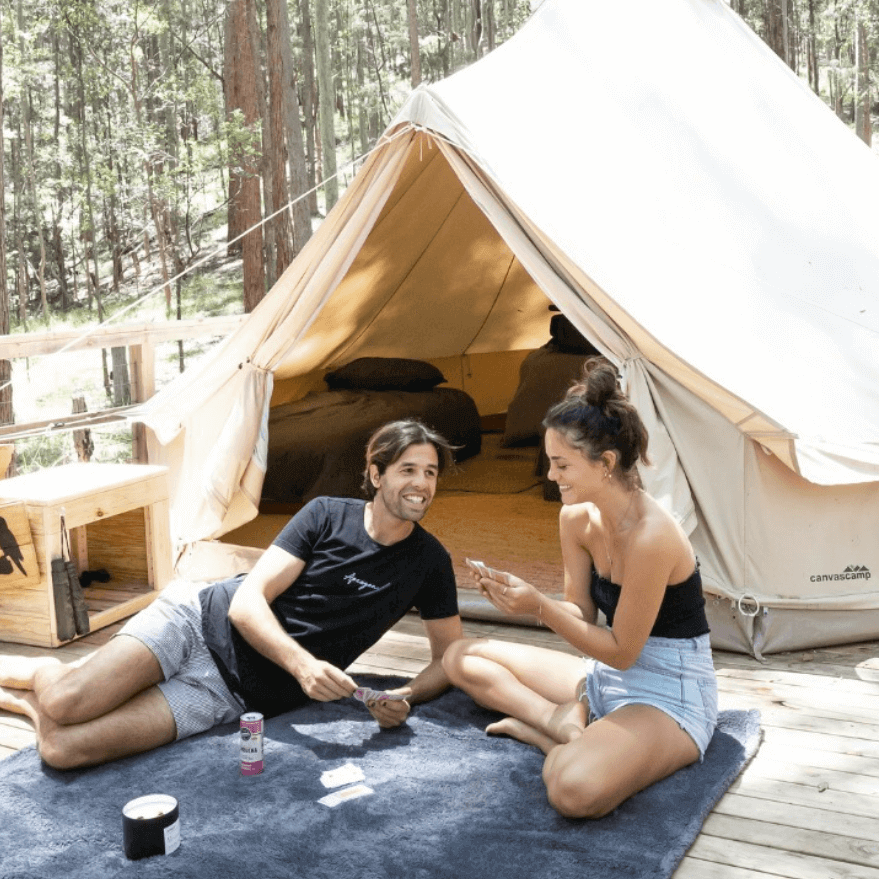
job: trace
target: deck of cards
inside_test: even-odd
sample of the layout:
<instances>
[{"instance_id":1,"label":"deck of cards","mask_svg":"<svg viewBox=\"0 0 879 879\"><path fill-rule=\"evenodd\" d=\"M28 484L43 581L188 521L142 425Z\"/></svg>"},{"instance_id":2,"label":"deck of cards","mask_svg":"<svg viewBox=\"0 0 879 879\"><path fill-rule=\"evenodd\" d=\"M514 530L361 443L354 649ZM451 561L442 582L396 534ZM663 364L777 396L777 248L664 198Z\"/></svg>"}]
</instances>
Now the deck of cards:
<instances>
[{"instance_id":1,"label":"deck of cards","mask_svg":"<svg viewBox=\"0 0 879 879\"><path fill-rule=\"evenodd\" d=\"M465 564L480 577L491 579L510 586L509 574L490 567L486 565L481 561L465 558ZM480 583L480 590L485 594L486 590Z\"/></svg>"},{"instance_id":2,"label":"deck of cards","mask_svg":"<svg viewBox=\"0 0 879 879\"><path fill-rule=\"evenodd\" d=\"M364 703L368 703L372 701L403 701L406 697L400 694L392 694L385 691L377 690L367 687L360 687L355 690L353 694L354 698Z\"/></svg>"}]
</instances>

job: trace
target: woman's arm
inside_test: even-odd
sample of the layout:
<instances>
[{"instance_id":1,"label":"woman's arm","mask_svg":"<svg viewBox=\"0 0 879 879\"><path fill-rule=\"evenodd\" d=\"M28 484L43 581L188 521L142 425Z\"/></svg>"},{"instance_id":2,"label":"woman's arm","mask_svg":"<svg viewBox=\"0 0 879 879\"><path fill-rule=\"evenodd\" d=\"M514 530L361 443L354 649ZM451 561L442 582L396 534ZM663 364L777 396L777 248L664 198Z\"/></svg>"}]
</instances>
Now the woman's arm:
<instances>
[{"instance_id":1,"label":"woman's arm","mask_svg":"<svg viewBox=\"0 0 879 879\"><path fill-rule=\"evenodd\" d=\"M531 614L583 653L616 668L625 669L631 666L640 654L654 624L673 568L680 555L680 542L675 532L667 527L662 517L651 517L638 526L627 542L621 596L611 629L595 625L597 610L588 593L593 561L586 545L592 525L590 505L564 507L560 520L560 537L565 565L565 601L554 600L518 578L511 577L508 585L491 579L482 581L496 606L510 614Z\"/></svg>"},{"instance_id":2,"label":"woman's arm","mask_svg":"<svg viewBox=\"0 0 879 879\"><path fill-rule=\"evenodd\" d=\"M591 530L592 507L588 504L562 506L559 516L559 531L564 571L564 598L562 602L554 602L575 618L593 624L597 618L597 609L591 597L590 590L591 577L594 564L592 554L586 545Z\"/></svg>"},{"instance_id":3,"label":"woman's arm","mask_svg":"<svg viewBox=\"0 0 879 879\"><path fill-rule=\"evenodd\" d=\"M626 549L624 574L619 602L614 617L613 627L609 629L577 620L542 601L538 613L545 624L583 653L618 669L627 669L637 660L655 623L669 580L670 574L679 556L679 546L652 523L648 522L638 527L629 540Z\"/></svg>"}]
</instances>

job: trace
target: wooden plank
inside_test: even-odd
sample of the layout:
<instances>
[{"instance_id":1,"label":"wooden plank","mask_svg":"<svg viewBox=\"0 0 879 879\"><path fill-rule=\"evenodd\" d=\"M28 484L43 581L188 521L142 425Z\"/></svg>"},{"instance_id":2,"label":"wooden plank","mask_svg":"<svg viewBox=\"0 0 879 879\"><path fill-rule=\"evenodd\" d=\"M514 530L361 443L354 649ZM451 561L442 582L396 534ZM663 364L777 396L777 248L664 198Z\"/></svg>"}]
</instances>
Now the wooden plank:
<instances>
[{"instance_id":1,"label":"wooden plank","mask_svg":"<svg viewBox=\"0 0 879 879\"><path fill-rule=\"evenodd\" d=\"M756 773L747 771L729 787L730 793L739 793L745 796L790 805L797 805L826 811L875 819L879 817L879 796L868 793L863 794L834 790L828 787L823 790L818 786L762 778Z\"/></svg>"},{"instance_id":2,"label":"wooden plank","mask_svg":"<svg viewBox=\"0 0 879 879\"><path fill-rule=\"evenodd\" d=\"M837 678L825 675L816 676L804 672L757 668L737 668L734 672L728 668L715 669L719 679L731 678L740 681L752 681L758 684L784 686L792 688L799 687L811 690L821 690L850 693L867 693L879 698L879 683L860 679Z\"/></svg>"},{"instance_id":3,"label":"wooden plank","mask_svg":"<svg viewBox=\"0 0 879 879\"><path fill-rule=\"evenodd\" d=\"M715 666L718 672L727 671L734 674L739 671L763 667L789 671L806 675L810 678L858 679L870 681L879 681L879 667L877 667L876 651L865 651L861 654L831 652L817 660L814 653L804 654L782 654L777 657L772 657L763 664L748 656L715 651L714 656ZM851 661L864 655L860 662Z\"/></svg>"},{"instance_id":4,"label":"wooden plank","mask_svg":"<svg viewBox=\"0 0 879 879\"><path fill-rule=\"evenodd\" d=\"M879 785L875 779L867 775L851 772L846 772L823 767L812 767L800 763L788 762L778 759L776 754L764 757L759 751L745 771L746 777L757 776L763 779L772 779L780 781L788 781L811 786L820 791L837 791L874 796L879 795Z\"/></svg>"},{"instance_id":5,"label":"wooden plank","mask_svg":"<svg viewBox=\"0 0 879 879\"><path fill-rule=\"evenodd\" d=\"M794 744L783 739L779 741L763 739L755 759L774 759L793 762L816 770L825 769L855 774L870 778L879 778L879 760L850 753L812 749L808 745Z\"/></svg>"},{"instance_id":6,"label":"wooden plank","mask_svg":"<svg viewBox=\"0 0 879 879\"><path fill-rule=\"evenodd\" d=\"M688 854L681 863L673 875L673 879L779 879L779 873L766 873L766 872L698 859Z\"/></svg>"},{"instance_id":7,"label":"wooden plank","mask_svg":"<svg viewBox=\"0 0 879 879\"><path fill-rule=\"evenodd\" d=\"M824 809L811 808L792 803L783 803L727 792L717 805L714 814L746 819L768 826L790 827L825 834L837 840L841 838L867 841L872 844L860 851L856 862L867 864L879 868L879 847L872 843L879 842L879 823L875 819L856 815L846 815Z\"/></svg>"},{"instance_id":8,"label":"wooden plank","mask_svg":"<svg viewBox=\"0 0 879 879\"><path fill-rule=\"evenodd\" d=\"M32 726L20 725L5 722L6 715L10 718L16 718L16 716L4 711L0 711L0 742L4 747L11 748L18 750L35 744L36 738L35 733Z\"/></svg>"},{"instance_id":9,"label":"wooden plank","mask_svg":"<svg viewBox=\"0 0 879 879\"><path fill-rule=\"evenodd\" d=\"M747 832L749 828L712 815L708 818L702 832L688 852L685 860L698 859L700 863L712 863L747 869L758 867L762 873L789 879L879 879L879 870L869 866L853 863L830 856L811 854L778 844L781 840L771 840L771 833L784 834L786 840L791 840L793 836L786 828L769 827L764 835L765 844L750 842L737 836L738 831Z\"/></svg>"},{"instance_id":10,"label":"wooden plank","mask_svg":"<svg viewBox=\"0 0 879 879\"><path fill-rule=\"evenodd\" d=\"M727 709L741 709L758 708L761 713L761 723L765 726L773 726L842 735L858 738L872 739L879 738L879 715L871 712L860 718L854 708L842 715L825 708L815 708L810 711L806 704L799 705L746 694L739 694L721 690L720 699L721 707Z\"/></svg>"},{"instance_id":11,"label":"wooden plank","mask_svg":"<svg viewBox=\"0 0 879 879\"><path fill-rule=\"evenodd\" d=\"M93 629L99 629L128 617L152 603L158 593L154 591L128 600L98 612L93 617L90 613L90 624Z\"/></svg>"}]
</instances>

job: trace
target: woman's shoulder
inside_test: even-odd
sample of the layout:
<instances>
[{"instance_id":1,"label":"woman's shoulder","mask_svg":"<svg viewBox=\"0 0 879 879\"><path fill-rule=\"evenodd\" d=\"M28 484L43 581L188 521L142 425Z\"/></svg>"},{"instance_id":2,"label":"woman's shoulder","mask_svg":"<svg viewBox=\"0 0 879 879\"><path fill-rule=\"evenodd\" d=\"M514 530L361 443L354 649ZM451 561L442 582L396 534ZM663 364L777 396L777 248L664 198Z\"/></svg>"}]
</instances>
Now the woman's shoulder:
<instances>
[{"instance_id":1,"label":"woman's shoulder","mask_svg":"<svg viewBox=\"0 0 879 879\"><path fill-rule=\"evenodd\" d=\"M561 532L573 529L582 534L587 533L598 518L598 508L590 501L576 504L566 504L561 507L559 514L559 523Z\"/></svg>"},{"instance_id":2,"label":"woman's shoulder","mask_svg":"<svg viewBox=\"0 0 879 879\"><path fill-rule=\"evenodd\" d=\"M664 557L671 566L676 568L682 562L686 568L695 557L691 544L680 526L673 516L653 498L648 495L649 501L644 514L633 531L630 543L631 551L637 553L647 553L655 558Z\"/></svg>"}]
</instances>

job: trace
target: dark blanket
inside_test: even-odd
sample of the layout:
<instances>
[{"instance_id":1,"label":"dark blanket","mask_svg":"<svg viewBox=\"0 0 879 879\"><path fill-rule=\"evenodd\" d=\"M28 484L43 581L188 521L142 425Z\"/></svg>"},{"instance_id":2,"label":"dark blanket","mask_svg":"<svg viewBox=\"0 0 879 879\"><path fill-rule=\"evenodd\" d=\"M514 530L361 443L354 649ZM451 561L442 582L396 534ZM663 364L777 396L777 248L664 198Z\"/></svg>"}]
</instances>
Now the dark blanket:
<instances>
[{"instance_id":1,"label":"dark blanket","mask_svg":"<svg viewBox=\"0 0 879 879\"><path fill-rule=\"evenodd\" d=\"M487 737L482 728L495 717L456 690L415 709L406 727L380 732L363 705L353 700L311 705L267 722L265 773L254 777L240 777L238 725L232 724L141 756L85 771L60 773L42 766L33 748L0 762L0 878L5 879L106 879L117 876L282 879L297 875L309 879L411 877L461 879L569 879L573 877L669 877L698 833L706 815L756 749L760 736L758 712L725 711L704 762L690 767L637 795L601 821L575 821L562 818L548 806L540 776L542 754L511 739ZM182 843L176 853L130 862L122 851L121 808L129 799L158 791L179 800ZM361 769L375 794L330 808L316 802L329 792L320 784L321 773L350 762ZM358 676L372 686L388 682Z\"/></svg>"},{"instance_id":2,"label":"dark blanket","mask_svg":"<svg viewBox=\"0 0 879 879\"><path fill-rule=\"evenodd\" d=\"M390 421L413 417L437 431L456 447L456 460L461 461L479 453L481 445L480 418L473 399L464 392L453 388L437 388L429 391L407 391L335 390L307 397L299 401L274 408L270 411L267 468L262 495L263 500L292 503L304 502L318 496L360 497L366 443L376 428Z\"/></svg>"}]
</instances>

